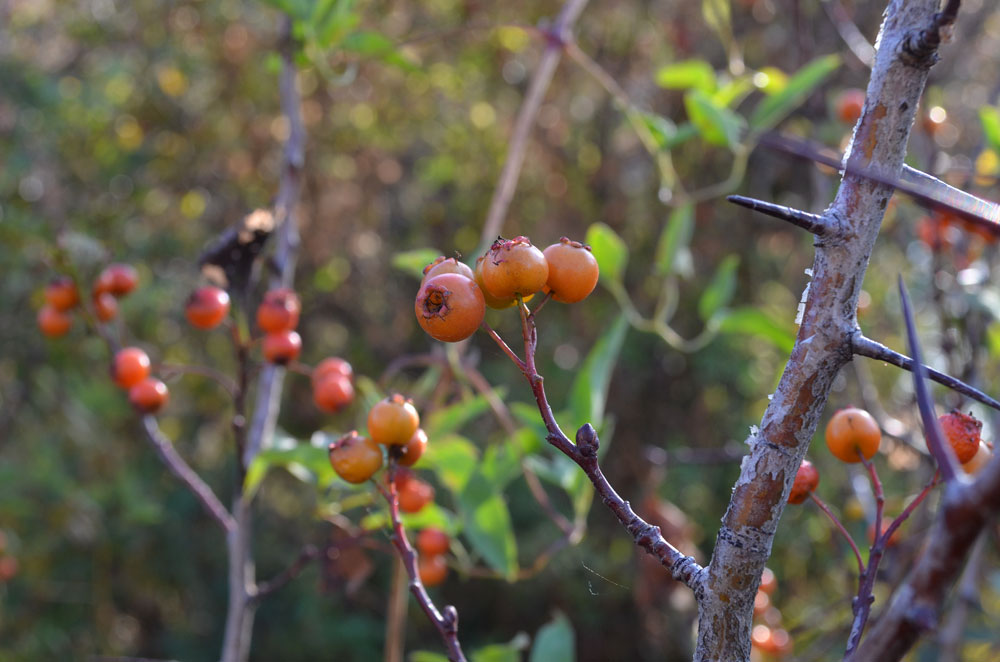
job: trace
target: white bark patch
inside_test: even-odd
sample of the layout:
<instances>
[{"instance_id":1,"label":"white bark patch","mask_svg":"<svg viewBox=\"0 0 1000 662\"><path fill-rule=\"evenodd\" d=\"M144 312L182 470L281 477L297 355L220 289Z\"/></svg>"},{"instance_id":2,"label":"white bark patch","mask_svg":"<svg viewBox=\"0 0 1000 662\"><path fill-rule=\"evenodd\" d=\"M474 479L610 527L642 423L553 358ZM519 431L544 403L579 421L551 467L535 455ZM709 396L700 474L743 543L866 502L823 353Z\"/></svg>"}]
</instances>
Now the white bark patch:
<instances>
[{"instance_id":1,"label":"white bark patch","mask_svg":"<svg viewBox=\"0 0 1000 662\"><path fill-rule=\"evenodd\" d=\"M804 313L813 274L812 268L807 268L803 271L810 279L805 288L801 296L796 315L795 322L796 326L801 325Z\"/></svg>"}]
</instances>

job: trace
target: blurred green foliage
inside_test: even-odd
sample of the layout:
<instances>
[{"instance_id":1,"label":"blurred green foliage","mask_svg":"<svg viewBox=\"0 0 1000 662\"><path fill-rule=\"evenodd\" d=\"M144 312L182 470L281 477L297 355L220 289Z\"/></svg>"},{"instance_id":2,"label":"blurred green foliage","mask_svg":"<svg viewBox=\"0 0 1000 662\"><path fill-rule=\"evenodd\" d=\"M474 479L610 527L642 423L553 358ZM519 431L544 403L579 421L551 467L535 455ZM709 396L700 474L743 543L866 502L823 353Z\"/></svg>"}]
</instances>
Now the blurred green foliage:
<instances>
[{"instance_id":1,"label":"blurred green foliage","mask_svg":"<svg viewBox=\"0 0 1000 662\"><path fill-rule=\"evenodd\" d=\"M308 380L289 376L277 443L252 467L258 571L263 579L283 569L303 543L330 540L332 517L371 529L370 571L331 562L315 565L261 606L254 633L253 660L379 659L391 566L382 509L365 488L348 488L332 476L322 448L330 436L364 424L365 403L389 388L414 395L432 441L420 473L438 486L437 506L407 520L411 526L434 522L459 535L453 577L433 595L459 608L463 644L480 659L688 660L694 610L689 595L641 566L634 548L605 510L591 506L591 487L574 465L545 449L530 394L508 359L481 334L460 358L420 333L411 314L418 269L436 253L472 255L506 149L510 128L544 42L523 28L559 11L556 3L294 1L12 0L0 6L0 348L0 529L20 568L0 589L0 659L18 661L123 655L190 660L216 659L226 599L224 540L197 503L157 461L122 396L107 378L107 351L77 320L68 338L45 342L32 324L46 281L70 266L85 285L111 259L138 267L142 288L121 302L121 339L146 347L155 362L207 364L231 373L235 362L225 333L195 333L183 323L182 302L197 281L200 248L248 210L269 204L276 191L287 122L279 113L275 51L286 9L302 44L298 82L309 139L301 210L303 243L296 287L302 297L306 363L337 354L353 362L363 397L350 410L330 418L312 408ZM539 361L558 418L569 434L588 419L601 429L606 472L625 497L647 510L676 503L687 516L660 523L706 561L737 470L736 447L759 418L784 365L811 256L811 237L723 202L731 191L819 212L831 199L837 176L752 146L760 132L774 127L839 148L851 130L831 112L837 92L867 84L866 70L846 49L817 3L713 0L702 3L595 3L582 14L576 42L629 96L617 99L577 63L565 58L541 109L504 234L526 234L543 246L565 235L589 240L602 262L602 286L582 305L549 304L540 318ZM954 225L936 251L917 234L924 212L898 197L893 201L866 280L860 323L866 334L900 350L905 346L893 281L902 272L915 298L929 361L988 389L998 383L1000 297L996 247ZM989 198L1000 169L995 71L1000 15L990 3L966 3L955 40L936 67L912 139L909 163ZM855 579L849 554L814 508L789 510L773 546L778 606L801 659L829 659L845 640ZM928 476L906 373L858 361L838 378L831 406L877 405L887 436L879 462L893 514ZM236 488L226 398L210 381L176 377L161 427L220 495ZM818 491L864 540L868 507L856 472L831 460L819 439L809 455L824 476ZM510 583L559 537L519 472L522 461L542 479L557 511L588 524L585 536L530 576ZM1000 575L989 551L981 607L967 622L967 660L995 657ZM520 431L509 435L452 365L470 357L507 404ZM916 554L931 511L922 509L886 562L879 605ZM411 607L406 640L413 661L439 659L437 632ZM852 6L855 22L874 41L882 4ZM519 336L516 314L490 311L489 322L511 341ZM394 360L430 354L431 368L409 363L380 379ZM941 407L970 404L937 390ZM993 437L995 417L973 406ZM935 658L933 639L914 658Z\"/></svg>"}]
</instances>

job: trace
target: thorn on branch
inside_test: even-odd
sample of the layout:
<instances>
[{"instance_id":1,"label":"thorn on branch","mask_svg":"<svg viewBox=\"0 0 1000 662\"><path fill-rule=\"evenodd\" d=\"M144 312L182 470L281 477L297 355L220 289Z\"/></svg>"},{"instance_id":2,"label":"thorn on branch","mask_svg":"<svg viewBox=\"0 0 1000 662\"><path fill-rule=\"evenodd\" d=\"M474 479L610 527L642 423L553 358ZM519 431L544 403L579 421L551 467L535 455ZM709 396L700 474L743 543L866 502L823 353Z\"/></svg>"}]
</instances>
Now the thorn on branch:
<instances>
[{"instance_id":1,"label":"thorn on branch","mask_svg":"<svg viewBox=\"0 0 1000 662\"><path fill-rule=\"evenodd\" d=\"M793 208L738 195L731 195L726 198L731 203L748 208L791 223L818 236L826 235L828 229L822 216L799 210Z\"/></svg>"}]
</instances>

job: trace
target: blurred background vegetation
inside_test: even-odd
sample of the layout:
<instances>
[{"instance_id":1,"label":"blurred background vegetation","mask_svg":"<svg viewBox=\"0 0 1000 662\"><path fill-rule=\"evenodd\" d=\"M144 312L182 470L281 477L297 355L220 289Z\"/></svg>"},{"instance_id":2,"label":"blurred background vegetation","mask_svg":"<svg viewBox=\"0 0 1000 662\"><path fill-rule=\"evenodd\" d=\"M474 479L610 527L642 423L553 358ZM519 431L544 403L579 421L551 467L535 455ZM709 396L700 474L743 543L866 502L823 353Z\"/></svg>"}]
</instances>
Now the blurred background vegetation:
<instances>
[{"instance_id":1,"label":"blurred background vegetation","mask_svg":"<svg viewBox=\"0 0 1000 662\"><path fill-rule=\"evenodd\" d=\"M46 342L32 322L45 286L68 254L85 283L110 260L135 264L143 284L121 304L121 337L147 348L155 361L234 367L226 335L194 332L183 321L182 302L199 280L196 258L206 243L249 210L268 205L276 191L287 122L278 111L276 46L282 18L274 5L231 1L7 0L0 3L0 519L8 561L0 593L0 659L16 661L136 656L197 661L217 659L226 600L225 544L215 525L153 455L126 400L107 378L107 349L79 320L66 338ZM780 0L696 2L593 2L577 26L577 46L611 75L634 105L629 110L576 61L564 57L538 116L504 235L526 234L543 247L564 235L590 239L621 265L583 305L548 305L540 320L540 361L553 402L576 415L571 385L594 366L584 361L601 339L622 347L610 369L604 430L606 472L620 491L707 561L735 477L743 439L762 413L784 365L812 253L809 235L725 203L725 193L740 193L820 212L836 190L837 175L752 145L754 130L772 121L791 134L840 148L852 129L835 112L840 93L867 84L867 69L844 44L820 3ZM415 354L448 358L413 322L414 250L473 256L519 104L545 43L530 26L559 12L553 1L323 3L341 15L311 24L310 3L272 2L302 16L299 84L308 139L301 211L302 252L295 286L303 300L304 361L342 355L374 385L392 361ZM513 584L499 577L482 544L459 539L468 554L435 595L458 608L466 650L514 642L482 653L481 659L505 659L559 612L568 618L579 660L689 660L694 600L640 557L611 516L583 499L586 534L534 574ZM895 277L902 273L919 303L921 330L931 362L996 394L1000 340L997 246L955 224L925 220L926 213L897 195L871 261L859 320L866 335L903 350ZM995 54L1000 51L1000 11L983 0L966 0L953 41L934 70L911 142L909 163L986 197L995 196L1000 130ZM253 660L380 659L392 558L383 531L375 530L373 548L351 563L315 565L261 607L254 632ZM764 615L792 633L795 660L840 659L856 580L850 553L810 504L789 509L774 544L775 611ZM879 461L893 515L929 476L907 374L880 364L855 362L838 377L829 410L852 403L876 410L887 435ZM267 474L258 494L255 549L262 578L279 571L306 541L323 544L335 534L323 515L338 511L345 487L276 470ZM234 473L226 398L207 381L171 379L171 401L159 424L219 494L232 494ZM835 463L819 438L809 454L824 476L818 491L862 540L871 511L859 471ZM333 434L364 424L363 403L331 418L311 406L308 380L291 375L279 423L283 434L305 445L317 429ZM518 476L502 488L518 546L513 568L529 566L559 535ZM965 625L967 659L996 659L1000 588L994 534L982 573L982 602ZM444 368L409 367L379 385L412 394L425 414L470 400L461 381L435 390ZM463 349L517 414L531 396L510 362L480 333ZM903 528L907 540L891 551L876 596L880 605L917 552L931 510L925 509ZM455 430L481 455L514 442L487 411ZM411 604L406 650L440 650L436 633ZM623 308L639 328L664 299L672 304L670 334L620 329ZM845 9L872 43L884 3L845 2ZM423 473L437 485L442 518L462 508L439 476L440 458ZM548 451L518 437L541 473L558 468ZM516 316L493 312L487 319L512 341L518 334ZM572 517L574 492L546 483L557 508ZM378 512L373 504L342 513L356 523ZM780 95L812 63L800 95ZM781 115L760 117L767 99L782 99ZM969 403L937 390L941 409ZM913 659L937 659L932 636ZM994 417L974 405L993 439ZM683 352L673 334L699 342ZM568 431L585 422L566 417Z\"/></svg>"}]
</instances>

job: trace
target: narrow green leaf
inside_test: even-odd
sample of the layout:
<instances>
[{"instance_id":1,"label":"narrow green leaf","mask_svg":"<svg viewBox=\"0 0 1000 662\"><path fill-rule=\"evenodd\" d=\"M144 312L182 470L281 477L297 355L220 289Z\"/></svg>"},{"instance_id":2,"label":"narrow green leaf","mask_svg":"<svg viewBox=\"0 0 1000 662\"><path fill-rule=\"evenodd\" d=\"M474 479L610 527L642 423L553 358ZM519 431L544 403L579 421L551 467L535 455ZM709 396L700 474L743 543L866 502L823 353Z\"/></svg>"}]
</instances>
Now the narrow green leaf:
<instances>
[{"instance_id":1,"label":"narrow green leaf","mask_svg":"<svg viewBox=\"0 0 1000 662\"><path fill-rule=\"evenodd\" d=\"M728 49L732 42L731 11L729 0L702 0L702 11L703 17L707 25L715 31L723 45Z\"/></svg>"},{"instance_id":2,"label":"narrow green leaf","mask_svg":"<svg viewBox=\"0 0 1000 662\"><path fill-rule=\"evenodd\" d=\"M750 118L750 125L753 131L758 132L769 130L774 127L805 101L811 93L829 77L841 64L840 57L834 54L816 58L806 65L790 78L787 84L780 92L764 98L759 102Z\"/></svg>"},{"instance_id":3,"label":"narrow green leaf","mask_svg":"<svg viewBox=\"0 0 1000 662\"><path fill-rule=\"evenodd\" d=\"M668 140L665 146L666 150L671 150L682 145L698 136L699 132L696 126L690 122L685 122L677 127L676 133Z\"/></svg>"},{"instance_id":4,"label":"narrow green leaf","mask_svg":"<svg viewBox=\"0 0 1000 662\"><path fill-rule=\"evenodd\" d=\"M720 333L739 334L748 335L769 342L782 352L787 353L791 351L794 345L795 337L793 325L789 324L781 324L770 316L756 308L745 307L725 312L720 316L718 328Z\"/></svg>"},{"instance_id":5,"label":"narrow green leaf","mask_svg":"<svg viewBox=\"0 0 1000 662\"><path fill-rule=\"evenodd\" d=\"M714 101L711 97L699 90L690 90L685 94L684 103L689 118L705 141L714 145L732 147L738 143L743 124L743 119L728 109Z\"/></svg>"},{"instance_id":6,"label":"narrow green leaf","mask_svg":"<svg viewBox=\"0 0 1000 662\"><path fill-rule=\"evenodd\" d=\"M372 31L360 31L348 35L340 45L344 50L379 59L384 62L408 71L413 71L417 69L414 63L397 50L393 42L383 34Z\"/></svg>"},{"instance_id":7,"label":"narrow green leaf","mask_svg":"<svg viewBox=\"0 0 1000 662\"><path fill-rule=\"evenodd\" d=\"M557 612L554 619L538 630L530 655L529 662L576 662L574 632L571 624L564 614Z\"/></svg>"},{"instance_id":8,"label":"narrow green leaf","mask_svg":"<svg viewBox=\"0 0 1000 662\"><path fill-rule=\"evenodd\" d=\"M600 429L604 416L604 412L611 376L629 325L624 315L619 315L594 345L579 370L571 388L569 405L574 427L588 422L596 428ZM575 432L575 428L567 433L572 437Z\"/></svg>"},{"instance_id":9,"label":"narrow green leaf","mask_svg":"<svg viewBox=\"0 0 1000 662\"><path fill-rule=\"evenodd\" d=\"M326 446L317 446L307 443L299 443L289 437L277 440L276 445L259 453L248 468L244 484L244 494L253 495L270 469L277 467L283 468L303 482L312 482L322 487L334 480L335 475L330 464Z\"/></svg>"},{"instance_id":10,"label":"narrow green leaf","mask_svg":"<svg viewBox=\"0 0 1000 662\"><path fill-rule=\"evenodd\" d=\"M676 272L675 259L679 251L687 248L693 234L694 222L694 209L692 204L688 203L677 207L672 211L665 226L662 231L658 242L655 260L656 272L659 276L664 277Z\"/></svg>"},{"instance_id":11,"label":"narrow green leaf","mask_svg":"<svg viewBox=\"0 0 1000 662\"><path fill-rule=\"evenodd\" d=\"M692 89L697 89L710 94L716 90L716 78L714 69L705 60L693 59L664 66L657 71L655 79L658 85L667 89L685 90Z\"/></svg>"},{"instance_id":12,"label":"narrow green leaf","mask_svg":"<svg viewBox=\"0 0 1000 662\"><path fill-rule=\"evenodd\" d=\"M616 234L614 230L604 223L594 223L587 229L585 243L591 246L592 252L600 267L600 280L623 283L625 267L628 259L628 250L624 241Z\"/></svg>"},{"instance_id":13,"label":"narrow green leaf","mask_svg":"<svg viewBox=\"0 0 1000 662\"><path fill-rule=\"evenodd\" d=\"M997 152L1000 152L1000 109L993 106L984 106L979 109L979 116L985 139L990 148Z\"/></svg>"},{"instance_id":14,"label":"narrow green leaf","mask_svg":"<svg viewBox=\"0 0 1000 662\"><path fill-rule=\"evenodd\" d=\"M479 459L479 454L474 444L463 437L455 435L441 437L435 437L433 443L429 443L425 452L418 463L420 467L433 470L441 482L451 491L456 494L461 492L476 469Z\"/></svg>"},{"instance_id":15,"label":"narrow green leaf","mask_svg":"<svg viewBox=\"0 0 1000 662\"><path fill-rule=\"evenodd\" d=\"M520 662L521 658L520 649L508 644L495 644L486 646L475 651L471 655L471 662Z\"/></svg>"},{"instance_id":16,"label":"narrow green leaf","mask_svg":"<svg viewBox=\"0 0 1000 662\"><path fill-rule=\"evenodd\" d=\"M443 253L433 248L421 248L397 253L392 258L392 266L414 277L419 280L423 278L423 269L436 258Z\"/></svg>"},{"instance_id":17,"label":"narrow green leaf","mask_svg":"<svg viewBox=\"0 0 1000 662\"><path fill-rule=\"evenodd\" d=\"M436 410L424 419L422 427L430 438L436 438L456 432L468 423L488 410L489 404L485 396L479 395L462 401L450 406ZM505 389L496 389L497 395L502 399L506 393Z\"/></svg>"},{"instance_id":18,"label":"narrow green leaf","mask_svg":"<svg viewBox=\"0 0 1000 662\"><path fill-rule=\"evenodd\" d=\"M448 662L447 656L427 651L415 651L408 654L407 662Z\"/></svg>"},{"instance_id":19,"label":"narrow green leaf","mask_svg":"<svg viewBox=\"0 0 1000 662\"><path fill-rule=\"evenodd\" d=\"M401 512L400 520L407 531L414 531L430 527L438 528L452 535L456 535L459 530L455 514L432 502L424 506L419 512L410 514ZM390 527L390 518L387 509L383 508L369 513L360 520L360 527L368 532Z\"/></svg>"},{"instance_id":20,"label":"narrow green leaf","mask_svg":"<svg viewBox=\"0 0 1000 662\"><path fill-rule=\"evenodd\" d=\"M677 135L677 128L670 120L655 113L640 111L632 111L649 131L656 143L659 149L666 149L671 140Z\"/></svg>"},{"instance_id":21,"label":"narrow green leaf","mask_svg":"<svg viewBox=\"0 0 1000 662\"><path fill-rule=\"evenodd\" d=\"M750 78L746 76L736 78L722 86L711 95L714 102L723 107L729 107L737 105L755 88Z\"/></svg>"},{"instance_id":22,"label":"narrow green leaf","mask_svg":"<svg viewBox=\"0 0 1000 662\"><path fill-rule=\"evenodd\" d=\"M459 498L463 528L466 537L472 546L489 566L512 581L517 569L517 549L510 516L506 503L497 489L492 483L477 473L467 482Z\"/></svg>"},{"instance_id":23,"label":"narrow green leaf","mask_svg":"<svg viewBox=\"0 0 1000 662\"><path fill-rule=\"evenodd\" d=\"M739 255L729 255L724 259L717 269L712 281L701 295L698 305L699 314L703 320L708 320L718 311L728 305L735 291L736 281L736 270L739 264Z\"/></svg>"}]
</instances>

